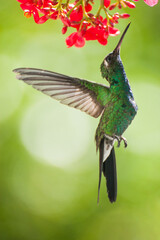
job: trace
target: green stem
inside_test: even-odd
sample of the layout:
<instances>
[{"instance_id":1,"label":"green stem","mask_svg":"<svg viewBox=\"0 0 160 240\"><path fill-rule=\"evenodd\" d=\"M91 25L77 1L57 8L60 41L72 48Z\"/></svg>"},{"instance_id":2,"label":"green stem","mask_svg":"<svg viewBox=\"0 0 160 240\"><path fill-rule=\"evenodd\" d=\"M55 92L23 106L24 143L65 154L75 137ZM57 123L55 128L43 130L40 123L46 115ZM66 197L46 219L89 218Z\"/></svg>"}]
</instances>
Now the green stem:
<instances>
[{"instance_id":1,"label":"green stem","mask_svg":"<svg viewBox=\"0 0 160 240\"><path fill-rule=\"evenodd\" d=\"M69 1L70 0L67 0L66 3L66 9L68 7Z\"/></svg>"},{"instance_id":2,"label":"green stem","mask_svg":"<svg viewBox=\"0 0 160 240\"><path fill-rule=\"evenodd\" d=\"M103 7L104 5L104 0L100 0L100 6Z\"/></svg>"},{"instance_id":3,"label":"green stem","mask_svg":"<svg viewBox=\"0 0 160 240\"><path fill-rule=\"evenodd\" d=\"M110 14L108 12L106 7L104 5L104 9L103 7L107 20L110 20L108 19L112 18Z\"/></svg>"},{"instance_id":4,"label":"green stem","mask_svg":"<svg viewBox=\"0 0 160 240\"><path fill-rule=\"evenodd\" d=\"M96 18L99 17L102 7L101 5L100 5L98 10L95 16Z\"/></svg>"},{"instance_id":5,"label":"green stem","mask_svg":"<svg viewBox=\"0 0 160 240\"><path fill-rule=\"evenodd\" d=\"M59 0L59 5L58 3L59 8L61 8L62 2L62 0Z\"/></svg>"},{"instance_id":6,"label":"green stem","mask_svg":"<svg viewBox=\"0 0 160 240\"><path fill-rule=\"evenodd\" d=\"M69 12L68 10L67 17L69 17L72 11L79 5L80 5L80 4L82 0L81 0L77 2L75 6L71 9L70 10Z\"/></svg>"},{"instance_id":7,"label":"green stem","mask_svg":"<svg viewBox=\"0 0 160 240\"><path fill-rule=\"evenodd\" d=\"M58 12L58 18L61 12L62 8L62 6L61 8L62 4L62 0L59 0L58 4L57 5L56 9Z\"/></svg>"},{"instance_id":8,"label":"green stem","mask_svg":"<svg viewBox=\"0 0 160 240\"><path fill-rule=\"evenodd\" d=\"M84 17L82 18L87 19L89 18L87 12L85 10L86 1L84 0L82 0L82 5L83 15Z\"/></svg>"},{"instance_id":9,"label":"green stem","mask_svg":"<svg viewBox=\"0 0 160 240\"><path fill-rule=\"evenodd\" d=\"M99 17L101 10L104 9L104 0L100 0L100 5L98 10L95 16L96 18Z\"/></svg>"}]
</instances>

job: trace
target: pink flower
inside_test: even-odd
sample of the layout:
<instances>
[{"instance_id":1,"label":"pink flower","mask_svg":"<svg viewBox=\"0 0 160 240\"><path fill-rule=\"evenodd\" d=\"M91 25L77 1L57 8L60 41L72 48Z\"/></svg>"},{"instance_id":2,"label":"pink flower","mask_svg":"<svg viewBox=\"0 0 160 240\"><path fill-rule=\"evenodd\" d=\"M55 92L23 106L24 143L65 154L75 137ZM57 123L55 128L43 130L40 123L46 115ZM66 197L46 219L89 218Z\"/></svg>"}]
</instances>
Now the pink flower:
<instances>
[{"instance_id":1,"label":"pink flower","mask_svg":"<svg viewBox=\"0 0 160 240\"><path fill-rule=\"evenodd\" d=\"M144 0L144 2L148 5L152 7L158 3L158 0Z\"/></svg>"}]
</instances>

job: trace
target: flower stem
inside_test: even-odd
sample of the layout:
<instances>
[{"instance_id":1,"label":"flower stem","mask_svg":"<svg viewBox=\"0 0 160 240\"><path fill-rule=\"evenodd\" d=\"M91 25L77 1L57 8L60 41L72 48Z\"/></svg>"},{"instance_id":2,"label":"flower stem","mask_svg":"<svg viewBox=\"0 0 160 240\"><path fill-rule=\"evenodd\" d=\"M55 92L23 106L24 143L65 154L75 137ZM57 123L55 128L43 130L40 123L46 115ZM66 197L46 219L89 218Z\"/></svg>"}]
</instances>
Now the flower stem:
<instances>
[{"instance_id":1,"label":"flower stem","mask_svg":"<svg viewBox=\"0 0 160 240\"><path fill-rule=\"evenodd\" d=\"M100 0L100 6L103 7L104 5L104 0Z\"/></svg>"},{"instance_id":2,"label":"flower stem","mask_svg":"<svg viewBox=\"0 0 160 240\"><path fill-rule=\"evenodd\" d=\"M79 5L80 5L80 4L82 0L79 0L75 5L75 6L70 9L67 14L67 17L69 17L72 11Z\"/></svg>"},{"instance_id":3,"label":"flower stem","mask_svg":"<svg viewBox=\"0 0 160 240\"><path fill-rule=\"evenodd\" d=\"M84 18L84 19L88 19L88 15L85 9L85 7L86 1L84 0L82 0L82 7Z\"/></svg>"}]
</instances>

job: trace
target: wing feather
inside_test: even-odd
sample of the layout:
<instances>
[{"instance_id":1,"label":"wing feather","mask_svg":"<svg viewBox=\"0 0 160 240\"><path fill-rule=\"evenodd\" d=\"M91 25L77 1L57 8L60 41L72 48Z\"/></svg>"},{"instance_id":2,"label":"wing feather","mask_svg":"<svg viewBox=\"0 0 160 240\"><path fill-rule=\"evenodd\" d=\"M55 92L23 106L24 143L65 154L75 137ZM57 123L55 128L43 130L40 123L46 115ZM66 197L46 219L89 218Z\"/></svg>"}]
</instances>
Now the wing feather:
<instances>
[{"instance_id":1,"label":"wing feather","mask_svg":"<svg viewBox=\"0 0 160 240\"><path fill-rule=\"evenodd\" d=\"M32 85L32 87L48 95L66 105L79 109L96 118L101 114L104 108L104 104L97 99L98 95L97 88L101 88L107 92L109 87L106 86L80 79L71 77L61 74L49 71L39 69L25 68L20 68L18 69L12 70L17 73L17 79L22 80L29 85Z\"/></svg>"}]
</instances>

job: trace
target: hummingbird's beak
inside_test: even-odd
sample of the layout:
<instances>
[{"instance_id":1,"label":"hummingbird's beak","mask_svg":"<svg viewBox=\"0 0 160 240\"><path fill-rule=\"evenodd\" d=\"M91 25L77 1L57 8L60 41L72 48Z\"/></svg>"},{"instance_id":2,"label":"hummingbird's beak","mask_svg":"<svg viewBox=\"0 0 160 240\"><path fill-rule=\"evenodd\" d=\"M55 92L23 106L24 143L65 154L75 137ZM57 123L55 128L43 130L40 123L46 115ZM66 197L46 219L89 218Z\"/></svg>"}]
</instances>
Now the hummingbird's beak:
<instances>
[{"instance_id":1,"label":"hummingbird's beak","mask_svg":"<svg viewBox=\"0 0 160 240\"><path fill-rule=\"evenodd\" d=\"M120 51L120 48L124 37L129 27L131 22L130 22L125 29L116 47L113 52L115 55L119 55Z\"/></svg>"}]
</instances>

